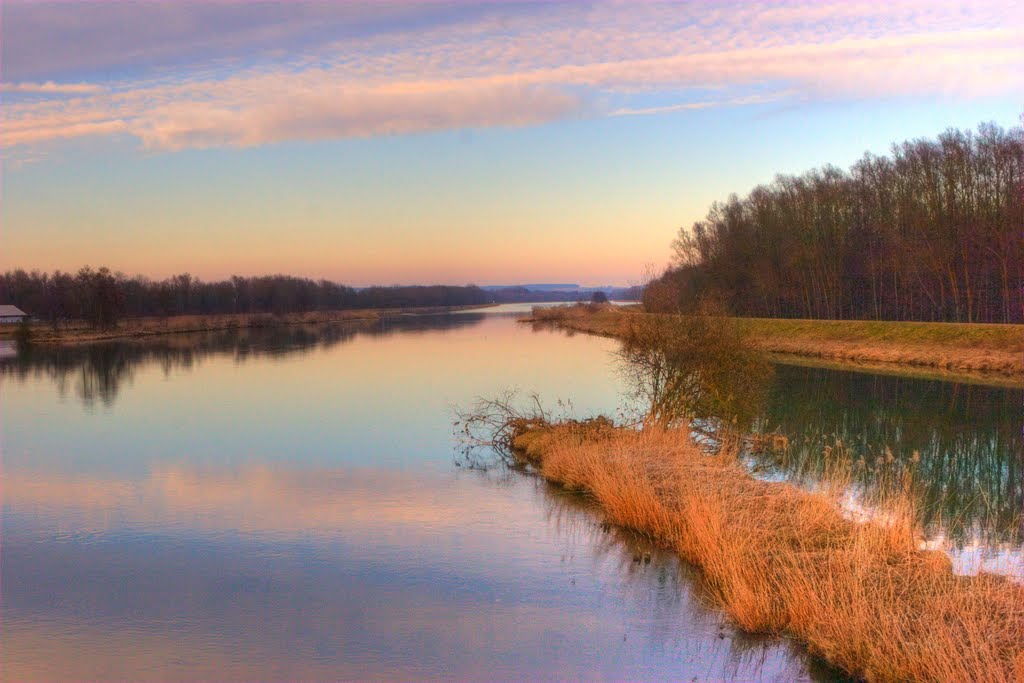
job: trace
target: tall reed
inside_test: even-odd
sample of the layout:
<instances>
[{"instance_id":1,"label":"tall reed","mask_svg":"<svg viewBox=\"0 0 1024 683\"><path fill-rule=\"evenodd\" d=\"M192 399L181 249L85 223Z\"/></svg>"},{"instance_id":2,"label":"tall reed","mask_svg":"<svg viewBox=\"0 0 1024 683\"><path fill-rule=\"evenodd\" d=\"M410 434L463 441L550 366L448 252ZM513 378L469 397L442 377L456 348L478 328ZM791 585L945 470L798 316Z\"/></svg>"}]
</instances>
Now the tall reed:
<instances>
[{"instance_id":1,"label":"tall reed","mask_svg":"<svg viewBox=\"0 0 1024 683\"><path fill-rule=\"evenodd\" d=\"M611 523L637 530L701 568L714 596L737 625L747 631L788 634L840 669L873 681L1024 681L1024 586L996 575L956 576L943 552L922 550L914 498L896 485L884 499L872 501L875 512L868 521L856 521L842 511L842 498L849 482L849 470L838 463L815 491L752 478L730 452L711 456L699 450L686 431L651 428L642 431L616 428L605 420L556 424L522 421L511 439L515 455L550 481L593 497Z\"/></svg>"}]
</instances>

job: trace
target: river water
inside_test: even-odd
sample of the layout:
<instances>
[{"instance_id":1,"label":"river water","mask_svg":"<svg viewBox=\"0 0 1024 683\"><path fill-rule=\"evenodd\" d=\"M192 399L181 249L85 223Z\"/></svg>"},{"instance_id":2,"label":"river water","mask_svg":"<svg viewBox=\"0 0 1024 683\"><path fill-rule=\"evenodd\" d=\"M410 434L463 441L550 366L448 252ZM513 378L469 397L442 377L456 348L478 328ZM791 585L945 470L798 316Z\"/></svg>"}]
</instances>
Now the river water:
<instances>
[{"instance_id":1,"label":"river water","mask_svg":"<svg viewBox=\"0 0 1024 683\"><path fill-rule=\"evenodd\" d=\"M468 469L453 443L452 406L511 387L570 402L576 414L615 413L623 398L608 339L533 330L514 321L526 307L506 306L486 310L316 328L297 327L48 349L0 357L2 532L0 551L1 662L4 679L517 679L828 680L835 675L786 640L749 637L735 631L710 603L695 571L626 532L601 530L601 518L582 500L515 471ZM823 441L840 437L868 453L884 440L897 460L918 452L943 513L976 514L982 495L987 516L1010 520L1022 508L1020 391L781 365L763 421L790 434L801 457L773 466L775 475L797 477ZM1019 560L1019 549L964 535L959 543L961 568Z\"/></svg>"}]
</instances>

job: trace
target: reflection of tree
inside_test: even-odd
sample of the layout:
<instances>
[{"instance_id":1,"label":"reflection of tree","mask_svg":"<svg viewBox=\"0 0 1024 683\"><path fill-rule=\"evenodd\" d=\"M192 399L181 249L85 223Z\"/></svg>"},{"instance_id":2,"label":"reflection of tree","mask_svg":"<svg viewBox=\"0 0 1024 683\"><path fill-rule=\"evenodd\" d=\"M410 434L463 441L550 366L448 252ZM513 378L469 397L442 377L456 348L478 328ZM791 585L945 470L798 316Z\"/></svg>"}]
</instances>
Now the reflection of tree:
<instances>
[{"instance_id":1,"label":"reflection of tree","mask_svg":"<svg viewBox=\"0 0 1024 683\"><path fill-rule=\"evenodd\" d=\"M453 330L477 325L493 314L483 313L461 312L453 314L448 313L434 314L405 314L386 317L381 320L378 326L374 331L374 335L409 334Z\"/></svg>"},{"instance_id":2,"label":"reflection of tree","mask_svg":"<svg viewBox=\"0 0 1024 683\"><path fill-rule=\"evenodd\" d=\"M12 377L23 381L31 377L51 379L63 397L71 386L85 405L92 406L98 401L107 406L112 405L125 382L130 382L137 367L158 364L167 375L176 370L190 371L209 356L231 356L239 364L251 358L275 358L307 353L317 348L328 348L351 341L360 335L379 336L459 328L479 324L484 318L483 313L442 316L398 316L391 318L330 324L284 326L165 336L144 340L120 341L60 346L34 346L15 357L0 358L0 377Z\"/></svg>"},{"instance_id":3,"label":"reflection of tree","mask_svg":"<svg viewBox=\"0 0 1024 683\"><path fill-rule=\"evenodd\" d=\"M933 526L957 521L961 530L974 525L993 526L1007 532L1017 527L1024 507L1024 440L1021 433L1020 411L1024 398L1022 390L804 367L780 366L768 406L760 419L764 430L777 430L790 437L790 449L785 458L771 457L771 465L795 476L813 476L822 463L826 450L839 442L855 463L863 459L863 464L856 468L860 484L869 489L909 469L923 496L925 523Z\"/></svg>"},{"instance_id":4,"label":"reflection of tree","mask_svg":"<svg viewBox=\"0 0 1024 683\"><path fill-rule=\"evenodd\" d=\"M708 669L725 680L759 680L786 659L799 659L806 663L806 676L811 680L843 681L848 679L819 659L812 657L797 643L729 628L727 641L725 630L726 617L714 606L714 600L700 570L682 561L676 553L654 546L645 536L630 530L601 523L603 515L592 499L581 493L567 490L537 478L536 484L542 495L545 517L556 537L565 542L567 553L590 554L592 563L615 567L620 581L619 589L629 594L631 602L651 612L645 621L651 641L662 644L677 643L682 634L688 659L705 662ZM686 615L684 629L680 630L682 613ZM698 636L694 638L693 628L698 629Z\"/></svg>"}]
</instances>

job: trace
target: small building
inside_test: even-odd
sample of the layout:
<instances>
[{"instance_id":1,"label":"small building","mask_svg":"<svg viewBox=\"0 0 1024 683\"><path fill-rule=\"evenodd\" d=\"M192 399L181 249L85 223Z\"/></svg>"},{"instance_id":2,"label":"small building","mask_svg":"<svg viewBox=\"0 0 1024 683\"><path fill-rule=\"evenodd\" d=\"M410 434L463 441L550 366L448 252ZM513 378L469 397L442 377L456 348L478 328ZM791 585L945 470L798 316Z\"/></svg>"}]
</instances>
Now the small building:
<instances>
[{"instance_id":1,"label":"small building","mask_svg":"<svg viewBox=\"0 0 1024 683\"><path fill-rule=\"evenodd\" d=\"M12 305L0 305L0 324L15 324L20 323L29 317L27 314L18 308Z\"/></svg>"}]
</instances>

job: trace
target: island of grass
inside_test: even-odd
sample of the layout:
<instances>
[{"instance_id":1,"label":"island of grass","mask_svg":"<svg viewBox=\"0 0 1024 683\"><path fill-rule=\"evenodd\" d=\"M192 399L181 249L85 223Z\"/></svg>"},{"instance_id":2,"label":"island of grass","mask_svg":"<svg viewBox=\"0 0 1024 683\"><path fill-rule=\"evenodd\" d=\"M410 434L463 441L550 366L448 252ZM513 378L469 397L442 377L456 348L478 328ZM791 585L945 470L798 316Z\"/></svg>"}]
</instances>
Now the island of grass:
<instances>
[{"instance_id":1,"label":"island of grass","mask_svg":"<svg viewBox=\"0 0 1024 683\"><path fill-rule=\"evenodd\" d=\"M973 576L956 576L945 553L923 549L912 497L895 492L873 503L874 516L868 521L853 521L840 505L850 472L837 466L814 492L790 484L755 480L729 449L711 455L698 448L687 430L650 426L642 430L617 427L605 418L555 423L542 419L520 418L508 423L509 448L516 463L532 469L551 483L588 496L598 504L608 523L635 530L700 568L714 597L733 621L745 631L789 635L837 668L870 681L1024 681L1024 587L1007 577L983 573Z\"/></svg>"}]
</instances>

